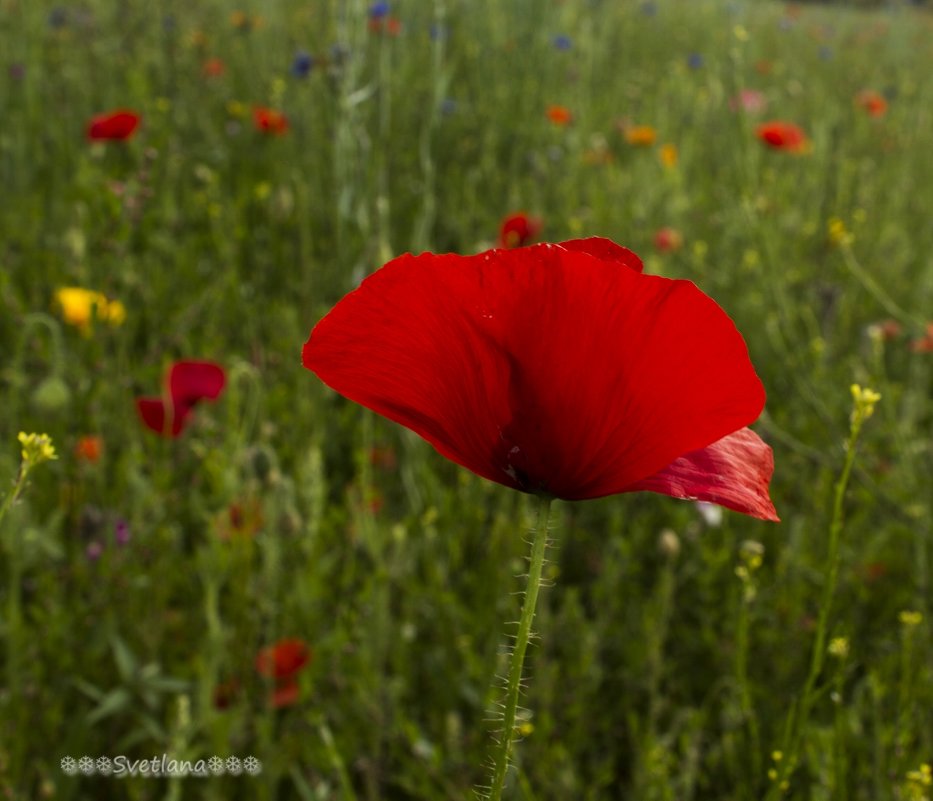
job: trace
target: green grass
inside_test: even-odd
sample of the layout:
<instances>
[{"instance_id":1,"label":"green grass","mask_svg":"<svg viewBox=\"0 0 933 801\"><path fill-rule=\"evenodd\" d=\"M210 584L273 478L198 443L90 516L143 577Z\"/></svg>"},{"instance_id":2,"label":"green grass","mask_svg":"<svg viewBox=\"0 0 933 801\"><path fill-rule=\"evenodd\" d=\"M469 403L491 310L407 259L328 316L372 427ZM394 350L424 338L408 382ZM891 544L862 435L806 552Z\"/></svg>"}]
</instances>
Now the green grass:
<instances>
[{"instance_id":1,"label":"green grass","mask_svg":"<svg viewBox=\"0 0 933 801\"><path fill-rule=\"evenodd\" d=\"M605 235L643 255L649 271L693 280L727 310L743 334L770 397L757 430L775 447L777 526L728 513L710 526L692 504L644 494L555 506L554 548L531 647L525 730L505 797L528 800L740 801L779 796L794 735L787 723L805 688L822 608L839 655L825 656L785 797L818 801L917 801L932 794L916 770L933 760L933 556L933 354L910 349L933 314L933 19L921 11L862 12L806 6L789 26L781 4L659 0L652 16L637 2L399 0L391 5L404 27L397 38L367 31L367 3L283 0L241 7L262 24L240 31L226 2L88 2L56 13L46 0L0 0L0 479L5 496L18 472L18 431L48 432L61 458L36 468L0 528L0 787L10 799L464 799L488 779L489 724L506 621L517 619L530 501L454 467L415 436L334 395L300 365L300 349L315 321L363 276L405 250L474 252L495 242L500 218L519 208L543 217L545 240ZM161 440L139 425L133 398L158 393L164 370L176 358L214 359L228 370L229 386L216 404L203 404L181 439ZM258 777L118 780L64 775L59 760L86 755L136 759L255 755L264 765ZM862 434L844 503L836 593L825 607L834 488L844 466L854 381L883 396ZM301 702L276 711L254 664L258 650L287 636L304 639L315 654L301 674ZM87 286L124 303L126 322L85 335L62 322L53 297L59 286ZM120 105L139 110L144 122L131 142L92 146L83 135L90 116ZM761 119L793 120L808 132L813 150L800 156L766 150L753 134ZM252 129L252 105L282 108L292 125L285 137L264 137ZM730 112L729 99L745 86L764 92L770 108L759 116ZM867 87L890 95L887 115L872 120L852 100ZM655 147L629 146L617 124L623 119L657 128ZM99 463L79 462L73 447L87 433L104 439ZM652 236L663 225L681 231L683 249L658 253ZM306 79L287 72L298 48L318 59ZM902 331L889 342L870 335L871 325L894 316ZM544 114L549 104L567 105L574 122L556 128ZM233 506L259 519L254 533L234 532ZM827 228L838 217L852 234L851 245L833 245ZM677 145L677 167L661 165L659 144ZM227 73L206 79L202 63L219 56ZM215 703L218 685L238 687L225 709ZM129 522L130 543L114 542L116 520ZM571 36L569 52L554 48L554 34Z\"/></svg>"}]
</instances>

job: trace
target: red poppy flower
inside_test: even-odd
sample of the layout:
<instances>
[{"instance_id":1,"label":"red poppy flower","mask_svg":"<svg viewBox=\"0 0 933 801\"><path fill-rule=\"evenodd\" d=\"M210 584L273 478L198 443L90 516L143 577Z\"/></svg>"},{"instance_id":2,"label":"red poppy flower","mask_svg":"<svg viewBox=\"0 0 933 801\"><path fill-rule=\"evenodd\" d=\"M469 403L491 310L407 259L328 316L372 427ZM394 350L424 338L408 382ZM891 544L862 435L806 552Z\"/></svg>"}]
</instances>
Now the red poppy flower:
<instances>
[{"instance_id":1,"label":"red poppy flower","mask_svg":"<svg viewBox=\"0 0 933 801\"><path fill-rule=\"evenodd\" d=\"M288 679L277 685L274 689L270 701L271 705L277 709L293 705L300 700L300 685L296 679Z\"/></svg>"},{"instance_id":2,"label":"red poppy flower","mask_svg":"<svg viewBox=\"0 0 933 801\"><path fill-rule=\"evenodd\" d=\"M546 112L548 118L555 126L564 126L568 124L572 121L573 117L572 113L569 108L561 105L548 105Z\"/></svg>"},{"instance_id":3,"label":"red poppy flower","mask_svg":"<svg viewBox=\"0 0 933 801\"><path fill-rule=\"evenodd\" d=\"M213 697L213 701L215 708L222 710L231 707L240 691L240 685L238 680L234 678L229 681L217 685L214 690Z\"/></svg>"},{"instance_id":4,"label":"red poppy flower","mask_svg":"<svg viewBox=\"0 0 933 801\"><path fill-rule=\"evenodd\" d=\"M771 148L796 153L805 152L809 147L809 141L801 128L791 123L776 121L760 124L755 131L758 139Z\"/></svg>"},{"instance_id":5,"label":"red poppy flower","mask_svg":"<svg viewBox=\"0 0 933 801\"><path fill-rule=\"evenodd\" d=\"M85 435L78 438L75 448L75 455L78 460L90 463L95 463L100 460L103 450L103 440L101 436L97 435Z\"/></svg>"},{"instance_id":6,"label":"red poppy flower","mask_svg":"<svg viewBox=\"0 0 933 801\"><path fill-rule=\"evenodd\" d=\"M671 252L679 250L683 245L683 238L679 231L670 227L663 227L656 232L654 236L654 244L658 251L665 252Z\"/></svg>"},{"instance_id":7,"label":"red poppy flower","mask_svg":"<svg viewBox=\"0 0 933 801\"><path fill-rule=\"evenodd\" d=\"M595 238L509 250L493 250L473 256L422 254L401 256L374 273L317 324L303 350L303 364L339 393L415 431L446 457L488 479L522 491L576 500L638 490L709 501L764 519L778 519L766 489L774 468L770 448L745 427L759 416L766 398L741 336L723 310L692 283L643 274L638 256L608 240Z\"/></svg>"},{"instance_id":8,"label":"red poppy flower","mask_svg":"<svg viewBox=\"0 0 933 801\"><path fill-rule=\"evenodd\" d=\"M379 17L371 17L368 21L368 27L371 32L376 33L382 33L394 37L398 36L402 30L402 24L400 20L391 16L381 16Z\"/></svg>"},{"instance_id":9,"label":"red poppy flower","mask_svg":"<svg viewBox=\"0 0 933 801\"><path fill-rule=\"evenodd\" d=\"M146 426L157 433L167 436L176 437L180 435L194 407L202 400L214 400L220 395L225 383L225 374L222 367L211 362L195 361L181 361L174 364L169 371L167 385L167 398L138 398L136 402L139 415Z\"/></svg>"},{"instance_id":10,"label":"red poppy flower","mask_svg":"<svg viewBox=\"0 0 933 801\"><path fill-rule=\"evenodd\" d=\"M289 123L287 117L282 113L276 110L265 107L255 107L253 110L253 116L256 129L264 133L274 135L283 135L289 130Z\"/></svg>"},{"instance_id":11,"label":"red poppy flower","mask_svg":"<svg viewBox=\"0 0 933 801\"><path fill-rule=\"evenodd\" d=\"M500 225L499 243L501 247L510 248L526 245L540 232L542 225L540 218L530 216L522 210L506 216L502 221Z\"/></svg>"},{"instance_id":12,"label":"red poppy flower","mask_svg":"<svg viewBox=\"0 0 933 801\"><path fill-rule=\"evenodd\" d=\"M134 134L141 120L140 116L134 112L122 108L111 112L93 117L88 126L87 131L88 138L95 141L118 140L127 140Z\"/></svg>"},{"instance_id":13,"label":"red poppy flower","mask_svg":"<svg viewBox=\"0 0 933 801\"><path fill-rule=\"evenodd\" d=\"M865 90L856 95L856 104L872 117L878 117L882 116L886 113L888 106L887 100L877 92L872 90Z\"/></svg>"},{"instance_id":14,"label":"red poppy flower","mask_svg":"<svg viewBox=\"0 0 933 801\"><path fill-rule=\"evenodd\" d=\"M928 353L933 352L933 322L929 322L926 327L926 331L925 335L912 341L910 347L913 352L920 353Z\"/></svg>"},{"instance_id":15,"label":"red poppy flower","mask_svg":"<svg viewBox=\"0 0 933 801\"><path fill-rule=\"evenodd\" d=\"M226 71L226 66L223 60L214 56L203 63L202 68L202 73L204 76L209 78L220 77L224 75Z\"/></svg>"},{"instance_id":16,"label":"red poppy flower","mask_svg":"<svg viewBox=\"0 0 933 801\"><path fill-rule=\"evenodd\" d=\"M311 653L309 647L301 640L296 638L282 639L276 643L261 650L256 657L256 669L261 675L273 678L277 680L291 678L297 673L310 661Z\"/></svg>"}]
</instances>

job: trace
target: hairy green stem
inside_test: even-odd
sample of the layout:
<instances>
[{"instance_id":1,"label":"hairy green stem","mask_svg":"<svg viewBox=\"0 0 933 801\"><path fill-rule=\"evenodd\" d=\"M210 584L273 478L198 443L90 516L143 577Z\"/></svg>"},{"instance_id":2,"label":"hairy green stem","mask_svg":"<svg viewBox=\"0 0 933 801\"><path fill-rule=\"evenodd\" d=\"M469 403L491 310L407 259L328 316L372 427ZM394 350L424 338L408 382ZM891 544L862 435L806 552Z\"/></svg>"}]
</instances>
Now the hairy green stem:
<instances>
[{"instance_id":1,"label":"hairy green stem","mask_svg":"<svg viewBox=\"0 0 933 801\"><path fill-rule=\"evenodd\" d=\"M552 499L548 496L539 496L537 500L536 524L533 533L532 549L523 606L510 662L503 716L501 736L495 747L493 774L488 797L489 801L500 801L506 773L509 765L515 731L515 722L523 671L524 658L530 638L547 546L549 514Z\"/></svg>"},{"instance_id":2,"label":"hairy green stem","mask_svg":"<svg viewBox=\"0 0 933 801\"><path fill-rule=\"evenodd\" d=\"M788 718L785 739L788 751L778 781L773 782L766 797L770 801L786 792L789 780L797 765L805 728L811 712L819 695L816 684L821 674L825 658L829 616L837 585L840 557L840 543L844 522L844 499L856 456L856 447L864 421L871 415L873 405L877 398L867 401L859 396L857 387L853 387L855 399L843 468L835 486L832 517L829 530L828 562L828 573L821 596L814 643L809 670L799 701L792 709Z\"/></svg>"}]
</instances>

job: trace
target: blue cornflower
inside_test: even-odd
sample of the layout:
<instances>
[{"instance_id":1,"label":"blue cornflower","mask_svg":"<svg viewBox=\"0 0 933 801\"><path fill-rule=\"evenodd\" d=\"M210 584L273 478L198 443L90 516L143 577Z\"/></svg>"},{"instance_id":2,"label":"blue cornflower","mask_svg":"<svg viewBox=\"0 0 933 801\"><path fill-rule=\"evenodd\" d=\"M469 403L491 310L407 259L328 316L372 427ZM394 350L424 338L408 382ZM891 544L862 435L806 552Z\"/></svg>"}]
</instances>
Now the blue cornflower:
<instances>
[{"instance_id":1,"label":"blue cornflower","mask_svg":"<svg viewBox=\"0 0 933 801\"><path fill-rule=\"evenodd\" d=\"M562 34L558 34L553 37L552 41L553 45L557 50L566 51L570 50L572 47L572 41L569 36Z\"/></svg>"},{"instance_id":2,"label":"blue cornflower","mask_svg":"<svg viewBox=\"0 0 933 801\"><path fill-rule=\"evenodd\" d=\"M290 73L293 77L300 78L306 77L310 72L314 65L314 59L310 54L304 51L298 51L295 55L290 69Z\"/></svg>"}]
</instances>

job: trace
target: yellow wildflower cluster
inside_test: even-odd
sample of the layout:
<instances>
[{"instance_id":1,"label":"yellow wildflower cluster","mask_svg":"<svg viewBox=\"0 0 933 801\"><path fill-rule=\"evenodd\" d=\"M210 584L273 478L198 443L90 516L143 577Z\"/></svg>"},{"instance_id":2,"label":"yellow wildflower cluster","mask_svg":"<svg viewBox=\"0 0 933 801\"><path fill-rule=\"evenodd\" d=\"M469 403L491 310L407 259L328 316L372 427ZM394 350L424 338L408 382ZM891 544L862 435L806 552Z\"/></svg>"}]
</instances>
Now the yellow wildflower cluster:
<instances>
[{"instance_id":1,"label":"yellow wildflower cluster","mask_svg":"<svg viewBox=\"0 0 933 801\"><path fill-rule=\"evenodd\" d=\"M41 434L20 432L17 437L21 447L21 456L24 464L28 469L46 461L58 459L50 437L46 434Z\"/></svg>"},{"instance_id":2,"label":"yellow wildflower cluster","mask_svg":"<svg viewBox=\"0 0 933 801\"><path fill-rule=\"evenodd\" d=\"M930 797L930 789L933 784L933 771L929 763L923 763L917 770L909 771L906 776L907 781L906 788L906 798L912 801L929 801Z\"/></svg>"},{"instance_id":3,"label":"yellow wildflower cluster","mask_svg":"<svg viewBox=\"0 0 933 801\"><path fill-rule=\"evenodd\" d=\"M830 642L827 649L829 654L834 657L841 660L846 658L849 653L849 640L845 637L835 637Z\"/></svg>"},{"instance_id":4,"label":"yellow wildflower cluster","mask_svg":"<svg viewBox=\"0 0 933 801\"><path fill-rule=\"evenodd\" d=\"M839 247L846 247L852 244L854 240L854 236L847 228L843 220L837 217L829 218L827 226L827 233L830 244Z\"/></svg>"},{"instance_id":5,"label":"yellow wildflower cluster","mask_svg":"<svg viewBox=\"0 0 933 801\"><path fill-rule=\"evenodd\" d=\"M881 398L880 394L868 388L863 388L857 384L852 384L850 389L854 400L853 417L853 421L857 419L861 422L872 415L876 404Z\"/></svg>"},{"instance_id":6,"label":"yellow wildflower cluster","mask_svg":"<svg viewBox=\"0 0 933 801\"><path fill-rule=\"evenodd\" d=\"M747 540L740 545L740 563L735 569L735 574L743 584L743 599L747 602L751 602L756 597L757 591L754 575L763 564L764 547L759 541Z\"/></svg>"},{"instance_id":7,"label":"yellow wildflower cluster","mask_svg":"<svg viewBox=\"0 0 933 801\"><path fill-rule=\"evenodd\" d=\"M898 616L899 622L904 626L910 628L918 626L923 620L922 612L910 610L902 610Z\"/></svg>"},{"instance_id":8,"label":"yellow wildflower cluster","mask_svg":"<svg viewBox=\"0 0 933 801\"><path fill-rule=\"evenodd\" d=\"M65 322L78 328L86 335L90 333L94 318L115 326L123 323L126 316L126 309L120 301L110 300L102 293L78 287L63 287L56 292L56 299L61 309L62 316Z\"/></svg>"}]
</instances>

